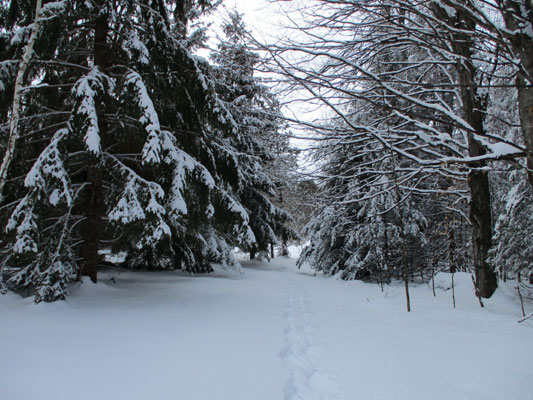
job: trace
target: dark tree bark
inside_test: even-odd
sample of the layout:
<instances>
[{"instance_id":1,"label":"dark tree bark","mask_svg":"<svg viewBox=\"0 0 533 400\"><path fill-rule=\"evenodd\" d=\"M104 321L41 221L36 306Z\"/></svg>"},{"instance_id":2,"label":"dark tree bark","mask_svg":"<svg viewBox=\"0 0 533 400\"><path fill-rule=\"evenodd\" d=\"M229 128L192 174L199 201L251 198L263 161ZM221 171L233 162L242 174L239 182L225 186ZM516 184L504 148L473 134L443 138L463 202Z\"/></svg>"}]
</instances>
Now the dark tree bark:
<instances>
[{"instance_id":1,"label":"dark tree bark","mask_svg":"<svg viewBox=\"0 0 533 400\"><path fill-rule=\"evenodd\" d=\"M289 256L288 245L288 241L287 236L284 232L282 235L282 242L281 255L285 257L287 257Z\"/></svg>"},{"instance_id":2,"label":"dark tree bark","mask_svg":"<svg viewBox=\"0 0 533 400\"><path fill-rule=\"evenodd\" d=\"M85 194L85 219L81 232L83 241L81 254L83 258L83 264L81 270L81 274L90 278L92 282L96 283L99 263L100 259L99 253L100 243L103 228L102 217L104 213L103 182L103 168L100 158L91 154L89 164L87 171L86 180L88 184ZM105 1L101 0L97 3L100 11L96 20L95 26L94 47L94 64L99 67L102 71L105 71L107 62L106 61L107 41L109 18L107 13L102 11ZM96 107L100 139L104 143L106 135L107 127L104 114L101 104L97 103Z\"/></svg>"},{"instance_id":3,"label":"dark tree bark","mask_svg":"<svg viewBox=\"0 0 533 400\"><path fill-rule=\"evenodd\" d=\"M478 84L476 80L476 68L472 61L474 42L467 32L474 30L475 23L466 12L456 9L457 13L454 17L450 17L442 10L437 11L442 18L458 28L457 32L452 34L451 42L454 49L454 53L461 57L456 67L461 96L463 117L474 131L468 132L468 151L470 157L486 155L486 149L476 140L475 135L485 136L483 121L485 108L484 99L478 92ZM486 172L482 170L487 162L480 161L471 165L472 168L468 176L468 184L470 192L470 221L472 225L472 239L474 266L476 282L476 289L480 297L489 298L497 288L497 276L486 260L492 244L492 227L491 204L489 181ZM458 30L463 28L464 32Z\"/></svg>"},{"instance_id":4,"label":"dark tree bark","mask_svg":"<svg viewBox=\"0 0 533 400\"><path fill-rule=\"evenodd\" d=\"M89 167L87 173L87 181L89 184L85 193L86 204L85 213L86 220L84 222L82 233L83 244L81 254L83 258L82 275L90 278L92 282L96 283L99 263L99 256L98 252L100 244L101 232L103 228L102 219L103 207L104 201L103 197L102 174L101 168L96 164Z\"/></svg>"},{"instance_id":5,"label":"dark tree bark","mask_svg":"<svg viewBox=\"0 0 533 400\"><path fill-rule=\"evenodd\" d=\"M470 219L472 226L472 242L475 273L477 289L481 297L488 298L493 294L497 287L497 278L495 273L487 262L488 252L492 244L492 223L490 201L489 181L487 176L484 172L474 170L469 174L468 181L471 199L470 202ZM471 151L471 155L482 155L484 152ZM475 150L480 144L470 146Z\"/></svg>"},{"instance_id":6,"label":"dark tree bark","mask_svg":"<svg viewBox=\"0 0 533 400\"><path fill-rule=\"evenodd\" d=\"M481 297L489 298L497 288L497 279L496 274L487 262L488 253L492 245L492 223L490 189L488 176L485 171L478 169L485 166L486 162L478 162L468 175L468 184L470 192L470 221L472 225L472 239L474 266L477 288ZM483 134L482 107L472 88L463 85L462 94L465 113L465 118L479 134ZM485 148L469 133L469 155L474 157L486 154ZM470 74L466 71L465 75Z\"/></svg>"}]
</instances>

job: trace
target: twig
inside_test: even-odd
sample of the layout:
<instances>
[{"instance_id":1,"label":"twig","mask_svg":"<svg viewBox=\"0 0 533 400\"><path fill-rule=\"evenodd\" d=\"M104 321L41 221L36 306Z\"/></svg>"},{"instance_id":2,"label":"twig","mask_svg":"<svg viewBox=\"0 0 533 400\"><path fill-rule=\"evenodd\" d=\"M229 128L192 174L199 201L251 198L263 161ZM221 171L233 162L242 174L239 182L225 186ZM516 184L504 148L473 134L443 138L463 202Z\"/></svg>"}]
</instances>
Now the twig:
<instances>
[{"instance_id":1,"label":"twig","mask_svg":"<svg viewBox=\"0 0 533 400\"><path fill-rule=\"evenodd\" d=\"M520 323L526 321L528 319L533 317L533 312L528 315L519 320L518 323Z\"/></svg>"},{"instance_id":2,"label":"twig","mask_svg":"<svg viewBox=\"0 0 533 400\"><path fill-rule=\"evenodd\" d=\"M482 301L480 293L478 289L477 283L474 277L474 275L471 275L472 280L474 287L476 296L478 299L479 303L482 309L484 306L484 305Z\"/></svg>"}]
</instances>

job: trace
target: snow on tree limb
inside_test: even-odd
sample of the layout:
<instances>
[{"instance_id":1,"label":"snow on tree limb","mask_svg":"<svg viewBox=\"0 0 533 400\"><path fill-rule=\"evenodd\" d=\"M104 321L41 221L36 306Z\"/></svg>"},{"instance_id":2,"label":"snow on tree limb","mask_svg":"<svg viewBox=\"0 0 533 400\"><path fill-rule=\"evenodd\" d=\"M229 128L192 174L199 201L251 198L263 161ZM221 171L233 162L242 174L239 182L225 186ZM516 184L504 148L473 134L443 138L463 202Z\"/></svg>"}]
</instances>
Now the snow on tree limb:
<instances>
[{"instance_id":1,"label":"snow on tree limb","mask_svg":"<svg viewBox=\"0 0 533 400\"><path fill-rule=\"evenodd\" d=\"M36 0L35 7L35 14L33 24L26 29L31 29L31 34L27 43L21 60L19 64L14 87L14 93L12 105L8 141L4 156L0 168L0 203L3 198L3 190L6 182L8 170L14 156L16 147L16 143L19 137L18 126L20 117L21 109L22 92L24 91L24 81L27 69L33 56L35 44L40 34L42 24L44 20L53 18L63 11L65 6L65 1L50 2L42 6L42 0ZM5 85L1 82L5 76L5 71L8 61L2 61L2 65L0 65L0 91L4 91Z\"/></svg>"},{"instance_id":2,"label":"snow on tree limb","mask_svg":"<svg viewBox=\"0 0 533 400\"><path fill-rule=\"evenodd\" d=\"M84 118L81 122L81 132L84 136L84 141L86 149L95 155L100 155L102 151L98 115L96 108L97 104L106 93L112 91L114 87L114 83L107 75L103 74L96 65L88 74L80 78L76 83L72 91L76 99L76 105L73 111L75 118Z\"/></svg>"},{"instance_id":3,"label":"snow on tree limb","mask_svg":"<svg viewBox=\"0 0 533 400\"><path fill-rule=\"evenodd\" d=\"M62 129L56 133L50 143L39 156L39 157L27 174L24 182L26 187L39 190L48 195L50 204L54 206L58 205L60 201L64 201L70 207L72 200L70 180L63 164L62 157L58 148L59 144L68 134L68 129ZM52 183L51 190L46 188Z\"/></svg>"},{"instance_id":4,"label":"snow on tree limb","mask_svg":"<svg viewBox=\"0 0 533 400\"><path fill-rule=\"evenodd\" d=\"M145 179L111 155L106 155L112 162L118 173L124 177L124 187L118 199L109 211L107 215L110 221L124 225L141 222L143 226L143 232L140 236L136 244L137 249L142 249L146 247L152 247L162 240L172 237L171 230L165 219L166 211L164 207L161 203L165 196L164 192L160 185Z\"/></svg>"},{"instance_id":5,"label":"snow on tree limb","mask_svg":"<svg viewBox=\"0 0 533 400\"><path fill-rule=\"evenodd\" d=\"M35 8L35 17L31 35L27 45L25 49L24 54L19 66L14 89L13 103L12 107L8 142L6 149L0 168L0 203L3 199L3 191L7 177L8 170L14 156L16 144L19 136L18 127L21 109L22 88L24 84L23 80L31 58L33 54L33 48L40 32L40 21L42 0L37 0Z\"/></svg>"},{"instance_id":6,"label":"snow on tree limb","mask_svg":"<svg viewBox=\"0 0 533 400\"><path fill-rule=\"evenodd\" d=\"M531 318L533 318L533 312L529 314L519 320L518 319L518 323L521 323Z\"/></svg>"},{"instance_id":7,"label":"snow on tree limb","mask_svg":"<svg viewBox=\"0 0 533 400\"><path fill-rule=\"evenodd\" d=\"M136 71L130 71L126 76L124 85L132 87L135 93L135 101L140 110L141 114L139 120L143 127L148 132L148 137L142 152L143 162L150 164L158 164L161 160L161 156L162 148L159 118L142 77Z\"/></svg>"}]
</instances>

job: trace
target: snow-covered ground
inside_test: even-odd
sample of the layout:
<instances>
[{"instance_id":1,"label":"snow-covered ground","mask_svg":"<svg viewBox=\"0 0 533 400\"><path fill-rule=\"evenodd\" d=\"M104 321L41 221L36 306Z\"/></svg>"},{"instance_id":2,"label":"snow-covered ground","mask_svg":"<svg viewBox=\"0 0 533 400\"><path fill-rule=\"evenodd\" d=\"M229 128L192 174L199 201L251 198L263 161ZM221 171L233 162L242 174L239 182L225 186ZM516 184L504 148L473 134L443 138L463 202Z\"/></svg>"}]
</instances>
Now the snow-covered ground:
<instances>
[{"instance_id":1,"label":"snow-covered ground","mask_svg":"<svg viewBox=\"0 0 533 400\"><path fill-rule=\"evenodd\" d=\"M30 299L21 299L13 295L0 296L0 398L7 400L137 399L240 400L359 400L385 399L390 400L512 400L533 399L533 322L517 323L521 309L509 290L500 289L482 310L472 294L470 276L456 275L456 309L452 308L451 295L444 275L440 275L436 299L425 284L411 290L413 312L406 313L402 286L390 286L382 293L378 286L359 282L344 282L313 275L312 271L296 269L293 259L279 257L270 263L244 262L244 276L221 271L207 276L191 277L177 273L115 273L108 275L97 285L86 283L74 289L66 302L34 305Z\"/></svg>"}]
</instances>

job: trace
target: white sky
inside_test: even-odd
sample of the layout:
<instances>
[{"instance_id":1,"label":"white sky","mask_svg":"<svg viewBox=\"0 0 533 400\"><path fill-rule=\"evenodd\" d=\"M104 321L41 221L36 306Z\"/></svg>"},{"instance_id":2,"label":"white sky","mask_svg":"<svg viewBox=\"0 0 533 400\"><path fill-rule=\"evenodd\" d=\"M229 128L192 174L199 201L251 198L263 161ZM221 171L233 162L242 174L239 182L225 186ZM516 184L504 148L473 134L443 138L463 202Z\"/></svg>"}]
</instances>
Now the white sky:
<instances>
[{"instance_id":1,"label":"white sky","mask_svg":"<svg viewBox=\"0 0 533 400\"><path fill-rule=\"evenodd\" d=\"M299 13L294 10L305 5L306 0L286 0L282 1L262 0L225 0L222 4L215 15L210 18L222 21L222 16L228 11L235 9L244 15L244 19L247 29L251 31L258 40L264 43L275 41L275 37L283 37L286 31L284 27L291 24L286 20L286 14L293 18L298 18ZM288 116L304 119L312 120L323 112L318 111L316 106L309 103L291 103L291 105L283 108L283 112ZM292 145L301 149L309 147L309 142L306 140L295 140L291 140ZM309 136L305 131L301 131L295 127L292 130L292 134L299 135L306 137ZM213 41L213 45L216 45L216 33L211 32L210 36ZM289 34L294 36L294 30L291 30ZM301 164L306 164L303 160Z\"/></svg>"},{"instance_id":2,"label":"white sky","mask_svg":"<svg viewBox=\"0 0 533 400\"><path fill-rule=\"evenodd\" d=\"M242 14L244 14L244 20L248 29L252 31L259 39L271 38L275 36L282 35L284 30L283 27L284 13L297 8L304 0L280 0L276 1L268 0L224 0L218 11L218 15L223 15L226 10L231 10L234 8Z\"/></svg>"},{"instance_id":3,"label":"white sky","mask_svg":"<svg viewBox=\"0 0 533 400\"><path fill-rule=\"evenodd\" d=\"M268 21L272 19L272 14L273 4L267 0L224 0L222 7L229 9L235 8L241 13L245 14L245 20L248 26L255 31L262 30L268 30Z\"/></svg>"},{"instance_id":4,"label":"white sky","mask_svg":"<svg viewBox=\"0 0 533 400\"><path fill-rule=\"evenodd\" d=\"M273 6L268 0L225 0L222 6L228 9L236 8L239 12L244 14L244 18L248 26L256 32L261 31L268 31L269 29L268 22L272 20L272 10Z\"/></svg>"}]
</instances>

